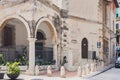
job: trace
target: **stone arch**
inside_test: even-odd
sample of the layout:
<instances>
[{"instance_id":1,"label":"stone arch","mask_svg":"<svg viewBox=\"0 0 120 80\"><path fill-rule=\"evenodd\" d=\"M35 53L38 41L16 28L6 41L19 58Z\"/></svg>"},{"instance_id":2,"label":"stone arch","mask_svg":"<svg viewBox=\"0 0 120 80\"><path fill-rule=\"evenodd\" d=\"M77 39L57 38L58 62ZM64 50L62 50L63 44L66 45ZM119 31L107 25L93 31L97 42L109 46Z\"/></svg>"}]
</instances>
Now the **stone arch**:
<instances>
[{"instance_id":1,"label":"stone arch","mask_svg":"<svg viewBox=\"0 0 120 80\"><path fill-rule=\"evenodd\" d=\"M40 20L37 22L37 25L36 25L35 36L36 36L38 30L39 30L39 28L42 22L45 22L48 25L48 28L50 31L51 32L51 40L52 40L52 43L51 44L53 44L51 48L52 48L53 51L53 55L52 56L54 61L55 60L56 64L55 65L57 66L58 63L58 57L57 57L57 42L58 40L57 40L57 32L56 32L55 26L53 25L53 23L51 22L51 20L48 19L48 18L40 18ZM47 36L47 35L46 35ZM46 38L47 38L47 37Z\"/></svg>"},{"instance_id":2,"label":"stone arch","mask_svg":"<svg viewBox=\"0 0 120 80\"><path fill-rule=\"evenodd\" d=\"M22 17L16 16L7 16L9 17L4 17L6 18L2 19L2 21L0 21L0 30L2 30L2 29L6 24L7 22L13 19L17 19L23 23L24 24L27 31L28 38L29 37L31 37L30 33L30 29L28 24Z\"/></svg>"},{"instance_id":3,"label":"stone arch","mask_svg":"<svg viewBox=\"0 0 120 80\"><path fill-rule=\"evenodd\" d=\"M52 41L54 42L58 40L56 40L57 38L57 32L52 22L47 18L43 18L39 20L36 26L35 35L36 35L39 25L43 22L46 22L51 32L52 36Z\"/></svg>"}]
</instances>

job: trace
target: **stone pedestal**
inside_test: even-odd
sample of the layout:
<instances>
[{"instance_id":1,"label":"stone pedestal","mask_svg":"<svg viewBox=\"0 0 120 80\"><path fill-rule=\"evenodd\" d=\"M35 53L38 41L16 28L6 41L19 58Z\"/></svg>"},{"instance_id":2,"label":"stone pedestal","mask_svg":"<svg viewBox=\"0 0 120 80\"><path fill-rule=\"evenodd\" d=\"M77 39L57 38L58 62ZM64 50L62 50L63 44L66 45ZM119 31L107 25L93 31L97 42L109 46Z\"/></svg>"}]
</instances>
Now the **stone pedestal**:
<instances>
[{"instance_id":1,"label":"stone pedestal","mask_svg":"<svg viewBox=\"0 0 120 80\"><path fill-rule=\"evenodd\" d=\"M95 64L91 63L90 68L91 68L91 72L94 72L94 65Z\"/></svg>"},{"instance_id":2,"label":"stone pedestal","mask_svg":"<svg viewBox=\"0 0 120 80\"><path fill-rule=\"evenodd\" d=\"M90 72L90 64L88 64L88 75Z\"/></svg>"},{"instance_id":3,"label":"stone pedestal","mask_svg":"<svg viewBox=\"0 0 120 80\"><path fill-rule=\"evenodd\" d=\"M47 69L47 76L51 77L52 75L52 71L51 66L48 66Z\"/></svg>"},{"instance_id":4,"label":"stone pedestal","mask_svg":"<svg viewBox=\"0 0 120 80\"><path fill-rule=\"evenodd\" d=\"M101 65L101 67L104 68L104 62L102 60Z\"/></svg>"},{"instance_id":5,"label":"stone pedestal","mask_svg":"<svg viewBox=\"0 0 120 80\"><path fill-rule=\"evenodd\" d=\"M81 67L80 65L77 70L77 76L80 77L82 76L82 72Z\"/></svg>"},{"instance_id":6,"label":"stone pedestal","mask_svg":"<svg viewBox=\"0 0 120 80\"><path fill-rule=\"evenodd\" d=\"M82 67L82 76L86 74L85 67Z\"/></svg>"},{"instance_id":7,"label":"stone pedestal","mask_svg":"<svg viewBox=\"0 0 120 80\"><path fill-rule=\"evenodd\" d=\"M85 66L86 74L90 73L89 72L88 66L90 65L86 64Z\"/></svg>"},{"instance_id":8,"label":"stone pedestal","mask_svg":"<svg viewBox=\"0 0 120 80\"><path fill-rule=\"evenodd\" d=\"M101 68L100 61L97 66L97 71L100 71Z\"/></svg>"},{"instance_id":9,"label":"stone pedestal","mask_svg":"<svg viewBox=\"0 0 120 80\"><path fill-rule=\"evenodd\" d=\"M62 66L60 72L60 76L63 78L67 77L66 76L66 74L64 66Z\"/></svg>"},{"instance_id":10,"label":"stone pedestal","mask_svg":"<svg viewBox=\"0 0 120 80\"><path fill-rule=\"evenodd\" d=\"M39 66L37 64L35 67L35 75L39 75L40 74L39 70Z\"/></svg>"}]
</instances>

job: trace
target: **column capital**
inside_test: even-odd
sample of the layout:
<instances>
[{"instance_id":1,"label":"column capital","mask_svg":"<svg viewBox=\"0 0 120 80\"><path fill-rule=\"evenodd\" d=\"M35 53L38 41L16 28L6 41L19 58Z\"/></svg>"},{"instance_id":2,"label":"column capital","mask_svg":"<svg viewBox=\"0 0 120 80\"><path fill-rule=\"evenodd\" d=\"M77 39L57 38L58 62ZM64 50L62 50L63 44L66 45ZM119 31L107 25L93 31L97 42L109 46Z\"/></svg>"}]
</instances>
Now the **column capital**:
<instances>
[{"instance_id":1,"label":"column capital","mask_svg":"<svg viewBox=\"0 0 120 80\"><path fill-rule=\"evenodd\" d=\"M27 38L27 40L31 42L31 41L34 42L38 39L35 38Z\"/></svg>"}]
</instances>

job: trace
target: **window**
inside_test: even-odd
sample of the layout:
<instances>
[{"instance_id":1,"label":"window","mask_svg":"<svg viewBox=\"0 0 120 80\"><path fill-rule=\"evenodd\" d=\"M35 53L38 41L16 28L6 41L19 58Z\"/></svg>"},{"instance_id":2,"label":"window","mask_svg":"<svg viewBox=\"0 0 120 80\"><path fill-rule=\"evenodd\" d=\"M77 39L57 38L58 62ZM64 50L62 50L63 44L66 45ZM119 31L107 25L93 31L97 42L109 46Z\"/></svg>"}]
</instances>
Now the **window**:
<instances>
[{"instance_id":1,"label":"window","mask_svg":"<svg viewBox=\"0 0 120 80\"><path fill-rule=\"evenodd\" d=\"M44 40L45 39L43 34L41 32L37 32L37 40Z\"/></svg>"},{"instance_id":2,"label":"window","mask_svg":"<svg viewBox=\"0 0 120 80\"><path fill-rule=\"evenodd\" d=\"M119 14L117 12L116 17L119 17Z\"/></svg>"},{"instance_id":3,"label":"window","mask_svg":"<svg viewBox=\"0 0 120 80\"><path fill-rule=\"evenodd\" d=\"M36 57L43 58L43 53L44 55L43 51L44 43L44 37L43 33L38 31L37 34L37 40L35 44L35 46L36 52L35 50L36 54Z\"/></svg>"},{"instance_id":4,"label":"window","mask_svg":"<svg viewBox=\"0 0 120 80\"><path fill-rule=\"evenodd\" d=\"M53 49L54 48L45 46L45 43L46 37L43 31L39 30L37 32L36 38L37 36L37 39L35 43L35 64L38 65L49 65L47 64L52 63L53 59Z\"/></svg>"},{"instance_id":5,"label":"window","mask_svg":"<svg viewBox=\"0 0 120 80\"><path fill-rule=\"evenodd\" d=\"M15 45L15 40L14 29L13 25L6 25L3 29L3 46L11 46Z\"/></svg>"},{"instance_id":6,"label":"window","mask_svg":"<svg viewBox=\"0 0 120 80\"><path fill-rule=\"evenodd\" d=\"M119 29L119 24L117 22L116 27L116 29Z\"/></svg>"},{"instance_id":7,"label":"window","mask_svg":"<svg viewBox=\"0 0 120 80\"><path fill-rule=\"evenodd\" d=\"M85 37L82 41L82 58L88 58L88 41Z\"/></svg>"}]
</instances>

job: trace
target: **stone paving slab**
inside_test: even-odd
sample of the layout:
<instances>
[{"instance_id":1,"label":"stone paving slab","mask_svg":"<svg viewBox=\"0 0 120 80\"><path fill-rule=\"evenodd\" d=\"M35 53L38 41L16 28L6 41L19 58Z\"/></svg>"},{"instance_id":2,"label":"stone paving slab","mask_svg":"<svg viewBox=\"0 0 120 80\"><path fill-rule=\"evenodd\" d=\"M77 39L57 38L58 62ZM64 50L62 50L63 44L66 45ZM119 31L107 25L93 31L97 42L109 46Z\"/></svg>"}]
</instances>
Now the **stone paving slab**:
<instances>
[{"instance_id":1,"label":"stone paving slab","mask_svg":"<svg viewBox=\"0 0 120 80\"><path fill-rule=\"evenodd\" d=\"M66 72L66 78L62 78L60 77L60 73L61 72L57 71L53 73L52 77L45 76L48 74L43 74L38 76L34 76L26 75L21 74L18 78L18 79L15 80L88 80L89 78L90 77L95 75L99 73L101 73L101 71L90 73L89 75L81 76L83 77L79 77L75 76L77 75L77 72ZM114 64L112 64L108 66L103 69L102 71L104 71L114 66ZM3 80L10 80L5 73L4 79L0 79Z\"/></svg>"},{"instance_id":2,"label":"stone paving slab","mask_svg":"<svg viewBox=\"0 0 120 80\"><path fill-rule=\"evenodd\" d=\"M66 77L70 77L69 78L73 77L77 77L77 72L75 71L76 72L72 72L66 71ZM56 71L52 73L52 77L60 77L60 71ZM47 76L47 73L43 73L45 74L41 74L40 76Z\"/></svg>"},{"instance_id":3,"label":"stone paving slab","mask_svg":"<svg viewBox=\"0 0 120 80\"><path fill-rule=\"evenodd\" d=\"M67 78L69 77L65 78L58 77L54 77L40 76L35 76L23 75L21 74L18 78L17 80L86 80L88 79L84 79L81 77L75 77L69 78L71 77ZM8 80L10 79L6 76L8 75L5 75L3 80Z\"/></svg>"}]
</instances>

